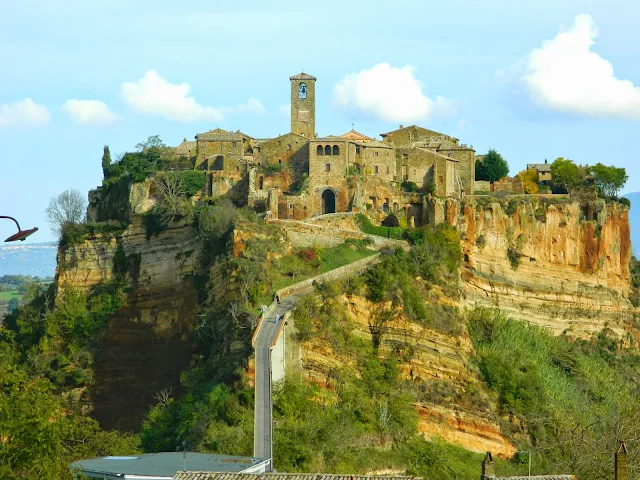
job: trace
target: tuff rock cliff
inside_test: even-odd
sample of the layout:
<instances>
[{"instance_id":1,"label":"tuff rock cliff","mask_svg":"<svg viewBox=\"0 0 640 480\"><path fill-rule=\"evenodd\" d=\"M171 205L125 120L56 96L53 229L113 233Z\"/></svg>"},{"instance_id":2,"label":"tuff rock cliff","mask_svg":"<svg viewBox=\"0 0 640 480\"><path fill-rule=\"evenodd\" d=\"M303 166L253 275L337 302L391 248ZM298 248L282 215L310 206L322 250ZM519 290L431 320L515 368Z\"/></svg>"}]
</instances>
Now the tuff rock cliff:
<instances>
[{"instance_id":1,"label":"tuff rock cliff","mask_svg":"<svg viewBox=\"0 0 640 480\"><path fill-rule=\"evenodd\" d=\"M471 198L463 202L431 200L434 216L456 226L460 234L463 253L460 300L438 293L427 302L466 307L479 304L496 306L515 317L548 327L556 333L567 332L582 337L601 330L607 324L621 334L633 314L628 298L630 279L628 265L631 253L627 209L621 205L598 201L587 203L529 197L523 200ZM129 286L126 306L109 322L101 351L95 362L95 384L89 396L93 415L107 428L135 429L161 389L180 390L179 376L196 360L191 337L198 320L199 297L194 280L202 271L203 245L194 228L175 222L157 235L148 238L141 217L135 211L127 228L118 235L97 234L59 250L57 276L58 296L71 287L86 291L124 272ZM445 333L410 322L400 314L391 323L380 349L388 351L401 345L410 346L411 352L400 365L403 378L416 382L416 389L426 382L432 386L415 406L420 416L419 430L427 437L439 436L471 450L510 454L516 449L502 433L493 408L480 385L479 375L472 364L473 347L465 328ZM350 366L352 359L342 357L330 346L314 338L290 350L288 363L301 370L305 377L328 387L332 369ZM368 322L376 307L362 297L342 298L359 337L372 338ZM228 253L237 255L253 233L249 230L235 232ZM224 289L225 272L212 269L214 296ZM447 398L442 401L430 401L430 397ZM290 344L296 346L293 335Z\"/></svg>"}]
</instances>

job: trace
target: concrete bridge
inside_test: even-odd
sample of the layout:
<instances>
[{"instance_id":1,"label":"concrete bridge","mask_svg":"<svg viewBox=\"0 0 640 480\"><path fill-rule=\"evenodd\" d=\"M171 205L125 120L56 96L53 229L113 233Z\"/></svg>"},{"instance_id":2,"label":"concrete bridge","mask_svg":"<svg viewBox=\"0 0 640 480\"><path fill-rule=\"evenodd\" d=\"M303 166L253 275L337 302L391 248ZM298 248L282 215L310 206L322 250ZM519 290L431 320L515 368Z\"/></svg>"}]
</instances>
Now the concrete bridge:
<instances>
[{"instance_id":1,"label":"concrete bridge","mask_svg":"<svg viewBox=\"0 0 640 480\"><path fill-rule=\"evenodd\" d=\"M280 303L272 302L260 318L252 339L252 343L255 350L255 394L254 427L254 457L269 460L269 464L266 471L271 471L273 467L273 460L272 394L273 384L284 379L285 367L285 341L286 335L283 334L287 321L298 300L313 291L315 283L319 283L361 274L364 269L379 262L379 253L308 279L302 281L278 291Z\"/></svg>"}]
</instances>

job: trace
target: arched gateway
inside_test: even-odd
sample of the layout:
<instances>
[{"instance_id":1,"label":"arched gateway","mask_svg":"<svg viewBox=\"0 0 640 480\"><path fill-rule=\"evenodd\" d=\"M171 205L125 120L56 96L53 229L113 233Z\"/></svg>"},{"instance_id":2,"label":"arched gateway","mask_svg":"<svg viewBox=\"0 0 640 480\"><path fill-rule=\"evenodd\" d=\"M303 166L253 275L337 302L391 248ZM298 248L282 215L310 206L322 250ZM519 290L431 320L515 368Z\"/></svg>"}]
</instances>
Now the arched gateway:
<instances>
[{"instance_id":1,"label":"arched gateway","mask_svg":"<svg viewBox=\"0 0 640 480\"><path fill-rule=\"evenodd\" d=\"M322 199L322 214L336 213L336 195L334 191L328 188L324 190L321 197Z\"/></svg>"}]
</instances>

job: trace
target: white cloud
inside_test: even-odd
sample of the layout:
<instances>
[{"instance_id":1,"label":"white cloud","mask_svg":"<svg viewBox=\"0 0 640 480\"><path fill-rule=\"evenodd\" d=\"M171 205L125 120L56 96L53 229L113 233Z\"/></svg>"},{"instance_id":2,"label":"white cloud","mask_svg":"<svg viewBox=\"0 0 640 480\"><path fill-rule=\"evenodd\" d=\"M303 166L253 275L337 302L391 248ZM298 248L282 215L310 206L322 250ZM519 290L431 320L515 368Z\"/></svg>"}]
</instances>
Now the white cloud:
<instances>
[{"instance_id":1,"label":"white cloud","mask_svg":"<svg viewBox=\"0 0 640 480\"><path fill-rule=\"evenodd\" d=\"M393 67L386 63L380 63L369 69L347 75L334 88L334 104L343 108L357 111L365 116L391 122L411 122L425 119L441 109L446 111L451 102L438 96L434 102L423 93L423 85L414 75L414 67L408 66L401 68Z\"/></svg>"},{"instance_id":2,"label":"white cloud","mask_svg":"<svg viewBox=\"0 0 640 480\"><path fill-rule=\"evenodd\" d=\"M279 112L282 116L289 117L290 117L291 113L291 104L287 104L285 105L281 105L279 108Z\"/></svg>"},{"instance_id":3,"label":"white cloud","mask_svg":"<svg viewBox=\"0 0 640 480\"><path fill-rule=\"evenodd\" d=\"M640 120L640 89L627 80L620 79L615 76L612 64L590 49L598 33L595 23L590 15L580 14L575 17L573 25L550 40L545 41L540 48L535 49L522 61L512 67L511 74L519 75L519 81L537 106L554 111L590 116L626 118Z\"/></svg>"},{"instance_id":4,"label":"white cloud","mask_svg":"<svg viewBox=\"0 0 640 480\"><path fill-rule=\"evenodd\" d=\"M121 86L121 94L126 104L135 111L146 114L163 116L169 120L187 123L203 121L223 121L225 114L238 115L263 115L267 110L260 101L254 98L250 98L245 102L232 107L215 107L202 105L197 102L194 97L189 95L191 88L189 83L171 84L154 71L150 69L142 78L135 82L124 82Z\"/></svg>"},{"instance_id":5,"label":"white cloud","mask_svg":"<svg viewBox=\"0 0 640 480\"><path fill-rule=\"evenodd\" d=\"M26 126L37 125L42 125L48 123L52 117L46 106L35 103L30 97L23 100L9 104L0 105L0 127Z\"/></svg>"},{"instance_id":6,"label":"white cloud","mask_svg":"<svg viewBox=\"0 0 640 480\"><path fill-rule=\"evenodd\" d=\"M70 99L65 102L61 108L69 115L76 124L85 125L94 125L98 126L111 125L121 118L120 116L111 111L104 102L96 100L84 100Z\"/></svg>"},{"instance_id":7,"label":"white cloud","mask_svg":"<svg viewBox=\"0 0 640 480\"><path fill-rule=\"evenodd\" d=\"M185 123L203 121L221 121L225 118L220 109L198 104L193 96L189 96L191 88L188 83L172 84L163 79L157 72L151 70L146 72L144 76L136 82L126 82L121 85L121 94L126 104L134 110L143 113L163 116L169 120L178 121Z\"/></svg>"},{"instance_id":8,"label":"white cloud","mask_svg":"<svg viewBox=\"0 0 640 480\"><path fill-rule=\"evenodd\" d=\"M227 114L240 114L261 115L265 114L266 110L262 103L258 100L254 98L250 98L246 103L241 103L233 107L221 107L220 110Z\"/></svg>"}]
</instances>

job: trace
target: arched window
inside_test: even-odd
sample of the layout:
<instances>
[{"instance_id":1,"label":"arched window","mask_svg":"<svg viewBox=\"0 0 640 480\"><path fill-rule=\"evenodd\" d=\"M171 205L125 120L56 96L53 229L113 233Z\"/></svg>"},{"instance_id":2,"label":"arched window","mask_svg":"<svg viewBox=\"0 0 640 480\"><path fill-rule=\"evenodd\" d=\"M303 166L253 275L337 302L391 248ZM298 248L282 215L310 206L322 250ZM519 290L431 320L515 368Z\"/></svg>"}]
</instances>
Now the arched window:
<instances>
[{"instance_id":1,"label":"arched window","mask_svg":"<svg viewBox=\"0 0 640 480\"><path fill-rule=\"evenodd\" d=\"M318 156L322 156L323 154L323 147L320 145L318 145L317 148L317 154Z\"/></svg>"},{"instance_id":2,"label":"arched window","mask_svg":"<svg viewBox=\"0 0 640 480\"><path fill-rule=\"evenodd\" d=\"M335 155L335 156L339 155L339 147L338 145L334 145L333 148L333 155Z\"/></svg>"},{"instance_id":3,"label":"arched window","mask_svg":"<svg viewBox=\"0 0 640 480\"><path fill-rule=\"evenodd\" d=\"M325 148L325 155L331 155L331 147L330 145L326 145Z\"/></svg>"}]
</instances>

